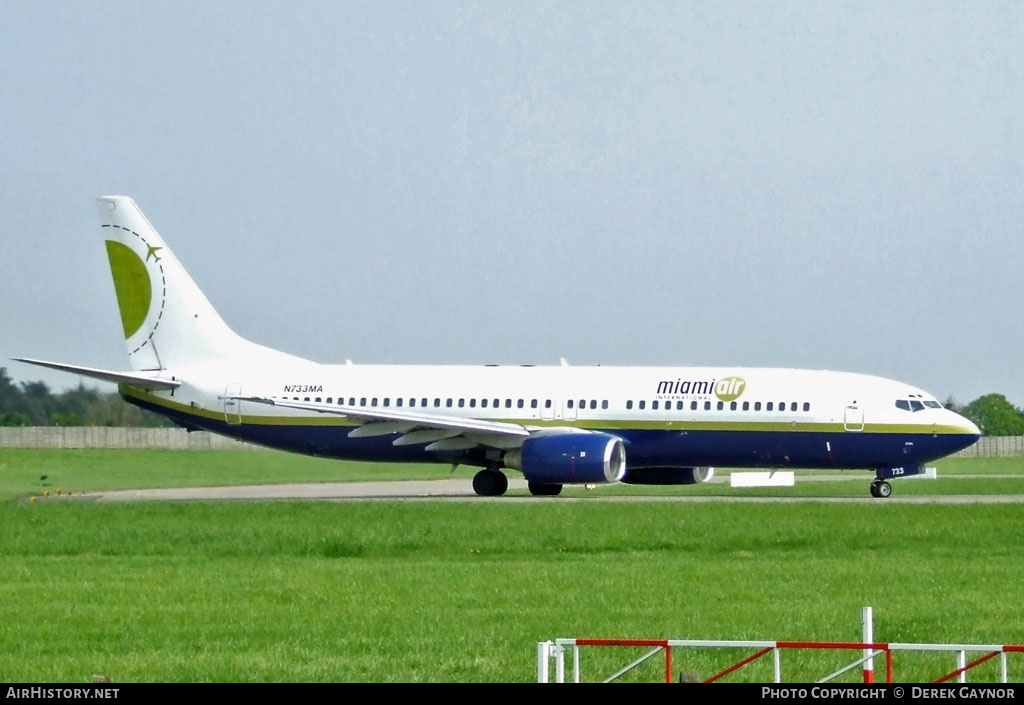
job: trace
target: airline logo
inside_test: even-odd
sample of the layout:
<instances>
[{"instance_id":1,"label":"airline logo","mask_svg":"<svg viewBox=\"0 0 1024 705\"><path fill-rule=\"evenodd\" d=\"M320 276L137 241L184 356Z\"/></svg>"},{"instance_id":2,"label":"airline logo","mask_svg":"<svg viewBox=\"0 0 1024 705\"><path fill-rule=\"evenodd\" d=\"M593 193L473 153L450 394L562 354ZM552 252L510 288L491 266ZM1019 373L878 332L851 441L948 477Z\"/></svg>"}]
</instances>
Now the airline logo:
<instances>
[{"instance_id":1,"label":"airline logo","mask_svg":"<svg viewBox=\"0 0 1024 705\"><path fill-rule=\"evenodd\" d=\"M122 321L125 338L129 341L132 355L144 347L152 337L162 318L166 301L166 276L159 251L164 247L150 245L142 235L125 227L112 225L103 227L115 228L129 234L122 237L132 246L116 240L106 240L106 246ZM162 285L154 290L153 281L158 281Z\"/></svg>"},{"instance_id":2,"label":"airline logo","mask_svg":"<svg viewBox=\"0 0 1024 705\"><path fill-rule=\"evenodd\" d=\"M712 394L721 401L730 402L739 398L746 389L746 381L740 376L731 376L717 380L686 380L680 379L659 381L656 393L660 396L683 397L706 397Z\"/></svg>"},{"instance_id":3,"label":"airline logo","mask_svg":"<svg viewBox=\"0 0 1024 705\"><path fill-rule=\"evenodd\" d=\"M715 394L717 398L723 401L730 402L739 398L745 389L746 383L743 378L736 376L732 376L719 380L715 386Z\"/></svg>"}]
</instances>

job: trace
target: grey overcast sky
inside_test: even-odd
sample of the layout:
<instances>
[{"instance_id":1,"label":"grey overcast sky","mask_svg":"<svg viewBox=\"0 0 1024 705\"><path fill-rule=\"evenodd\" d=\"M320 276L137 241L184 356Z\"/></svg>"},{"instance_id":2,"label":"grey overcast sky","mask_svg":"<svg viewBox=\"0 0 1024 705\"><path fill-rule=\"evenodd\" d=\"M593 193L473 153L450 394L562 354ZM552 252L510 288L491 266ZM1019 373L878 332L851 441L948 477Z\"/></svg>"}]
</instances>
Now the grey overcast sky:
<instances>
[{"instance_id":1,"label":"grey overcast sky","mask_svg":"<svg viewBox=\"0 0 1024 705\"><path fill-rule=\"evenodd\" d=\"M65 2L0 0L0 241L1 247L0 362L16 380L43 380L59 391L79 379L9 361L15 354L123 370L127 359L93 198L112 193L132 195L228 323L246 337L323 362L557 364L560 355L575 364L786 366L851 370L895 378L962 402L995 391L1024 406L1024 285L1024 5L1020 2L436 2Z\"/></svg>"}]
</instances>

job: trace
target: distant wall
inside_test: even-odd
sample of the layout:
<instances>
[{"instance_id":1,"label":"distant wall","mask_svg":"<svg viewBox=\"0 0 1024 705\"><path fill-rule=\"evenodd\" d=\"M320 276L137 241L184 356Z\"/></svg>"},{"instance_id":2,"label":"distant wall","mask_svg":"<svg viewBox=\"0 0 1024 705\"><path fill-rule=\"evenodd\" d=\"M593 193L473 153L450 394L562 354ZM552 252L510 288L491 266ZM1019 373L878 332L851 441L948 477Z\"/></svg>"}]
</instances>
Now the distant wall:
<instances>
[{"instance_id":1,"label":"distant wall","mask_svg":"<svg viewBox=\"0 0 1024 705\"><path fill-rule=\"evenodd\" d=\"M179 428L54 427L0 427L0 448L116 448L201 450L240 449L259 449L261 447L199 430L191 433ZM983 437L973 446L957 453L952 457L1024 457L1024 436L1008 437Z\"/></svg>"},{"instance_id":2,"label":"distant wall","mask_svg":"<svg viewBox=\"0 0 1024 705\"><path fill-rule=\"evenodd\" d=\"M181 428L66 427L0 427L0 448L69 448L158 449L191 450L259 449L259 447L219 435L201 431L189 432Z\"/></svg>"},{"instance_id":3,"label":"distant wall","mask_svg":"<svg viewBox=\"0 0 1024 705\"><path fill-rule=\"evenodd\" d=\"M957 453L954 457L1024 457L1024 436L1011 436L1009 437L983 437L974 445Z\"/></svg>"}]
</instances>

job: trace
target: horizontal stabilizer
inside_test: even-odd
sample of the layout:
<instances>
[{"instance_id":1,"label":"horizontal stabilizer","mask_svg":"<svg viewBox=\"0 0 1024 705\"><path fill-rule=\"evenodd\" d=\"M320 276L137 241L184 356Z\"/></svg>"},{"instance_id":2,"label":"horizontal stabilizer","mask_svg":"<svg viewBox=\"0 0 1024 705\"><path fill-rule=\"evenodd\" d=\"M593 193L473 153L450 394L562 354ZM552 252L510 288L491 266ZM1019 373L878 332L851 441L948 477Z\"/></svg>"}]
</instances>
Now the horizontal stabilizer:
<instances>
[{"instance_id":1,"label":"horizontal stabilizer","mask_svg":"<svg viewBox=\"0 0 1024 705\"><path fill-rule=\"evenodd\" d=\"M129 372L120 372L53 362L22 358L11 358L17 361L80 375L109 382L127 384L147 390L167 390L179 387L181 382L157 377L159 372L154 371L151 375L141 371Z\"/></svg>"}]
</instances>

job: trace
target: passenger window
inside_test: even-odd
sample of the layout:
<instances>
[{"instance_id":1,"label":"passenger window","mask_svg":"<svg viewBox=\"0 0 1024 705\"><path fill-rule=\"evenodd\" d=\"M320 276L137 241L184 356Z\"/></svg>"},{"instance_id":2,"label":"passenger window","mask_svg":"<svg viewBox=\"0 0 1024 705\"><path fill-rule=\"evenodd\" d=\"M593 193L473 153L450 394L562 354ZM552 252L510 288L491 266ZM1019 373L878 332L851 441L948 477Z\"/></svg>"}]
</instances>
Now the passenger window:
<instances>
[{"instance_id":1,"label":"passenger window","mask_svg":"<svg viewBox=\"0 0 1024 705\"><path fill-rule=\"evenodd\" d=\"M390 398L384 398L383 402L383 406L385 407L389 407L390 405Z\"/></svg>"},{"instance_id":2,"label":"passenger window","mask_svg":"<svg viewBox=\"0 0 1024 705\"><path fill-rule=\"evenodd\" d=\"M435 398L434 401L434 407L436 408L441 406L441 402L440 398Z\"/></svg>"},{"instance_id":3,"label":"passenger window","mask_svg":"<svg viewBox=\"0 0 1024 705\"><path fill-rule=\"evenodd\" d=\"M545 408L550 409L552 408L552 401L551 399L547 399L546 401L545 399Z\"/></svg>"},{"instance_id":4,"label":"passenger window","mask_svg":"<svg viewBox=\"0 0 1024 705\"><path fill-rule=\"evenodd\" d=\"M524 408L524 400L522 399L518 399L517 402L517 408Z\"/></svg>"},{"instance_id":5,"label":"passenger window","mask_svg":"<svg viewBox=\"0 0 1024 705\"><path fill-rule=\"evenodd\" d=\"M378 398L372 398L371 401L371 405L372 407L376 407L378 404Z\"/></svg>"},{"instance_id":6,"label":"passenger window","mask_svg":"<svg viewBox=\"0 0 1024 705\"><path fill-rule=\"evenodd\" d=\"M536 399L532 399L530 405L531 408L534 409L538 408L538 400Z\"/></svg>"},{"instance_id":7,"label":"passenger window","mask_svg":"<svg viewBox=\"0 0 1024 705\"><path fill-rule=\"evenodd\" d=\"M483 408L487 408L488 404L488 398L487 400L486 398L481 400L481 407Z\"/></svg>"},{"instance_id":8,"label":"passenger window","mask_svg":"<svg viewBox=\"0 0 1024 705\"><path fill-rule=\"evenodd\" d=\"M691 404L691 410L696 411L698 408L698 402L696 401L692 401Z\"/></svg>"},{"instance_id":9,"label":"passenger window","mask_svg":"<svg viewBox=\"0 0 1024 705\"><path fill-rule=\"evenodd\" d=\"M633 401L631 400L627 400L626 405L626 409L630 411L633 407Z\"/></svg>"},{"instance_id":10,"label":"passenger window","mask_svg":"<svg viewBox=\"0 0 1024 705\"><path fill-rule=\"evenodd\" d=\"M743 407L742 407L744 411L748 411L750 406L749 402L744 401L746 402L743 403Z\"/></svg>"},{"instance_id":11,"label":"passenger window","mask_svg":"<svg viewBox=\"0 0 1024 705\"><path fill-rule=\"evenodd\" d=\"M766 411L773 411L773 402L767 402L766 405Z\"/></svg>"},{"instance_id":12,"label":"passenger window","mask_svg":"<svg viewBox=\"0 0 1024 705\"><path fill-rule=\"evenodd\" d=\"M447 398L446 401L446 407L451 408L453 405L453 399L451 398Z\"/></svg>"},{"instance_id":13,"label":"passenger window","mask_svg":"<svg viewBox=\"0 0 1024 705\"><path fill-rule=\"evenodd\" d=\"M476 406L476 400L471 398L469 404L470 408L475 408Z\"/></svg>"},{"instance_id":14,"label":"passenger window","mask_svg":"<svg viewBox=\"0 0 1024 705\"><path fill-rule=\"evenodd\" d=\"M597 408L597 400L591 400L590 403L590 409L592 409L592 410Z\"/></svg>"},{"instance_id":15,"label":"passenger window","mask_svg":"<svg viewBox=\"0 0 1024 705\"><path fill-rule=\"evenodd\" d=\"M512 400L508 397L505 401L505 408L511 408L512 404Z\"/></svg>"},{"instance_id":16,"label":"passenger window","mask_svg":"<svg viewBox=\"0 0 1024 705\"><path fill-rule=\"evenodd\" d=\"M572 409L574 404L573 400L569 399L571 400L567 400L567 408Z\"/></svg>"},{"instance_id":17,"label":"passenger window","mask_svg":"<svg viewBox=\"0 0 1024 705\"><path fill-rule=\"evenodd\" d=\"M754 406L754 410L756 411L760 411L762 407L762 403L758 401L759 402L755 402Z\"/></svg>"},{"instance_id":18,"label":"passenger window","mask_svg":"<svg viewBox=\"0 0 1024 705\"><path fill-rule=\"evenodd\" d=\"M426 398L421 398L420 404L423 408L428 406L428 399Z\"/></svg>"},{"instance_id":19,"label":"passenger window","mask_svg":"<svg viewBox=\"0 0 1024 705\"><path fill-rule=\"evenodd\" d=\"M778 405L778 409L780 412L784 412L786 408L786 403L781 401Z\"/></svg>"},{"instance_id":20,"label":"passenger window","mask_svg":"<svg viewBox=\"0 0 1024 705\"><path fill-rule=\"evenodd\" d=\"M646 406L646 404L645 400L640 400L638 405L640 410L644 410Z\"/></svg>"},{"instance_id":21,"label":"passenger window","mask_svg":"<svg viewBox=\"0 0 1024 705\"><path fill-rule=\"evenodd\" d=\"M311 401L310 400L310 397L304 397L304 401L307 402Z\"/></svg>"},{"instance_id":22,"label":"passenger window","mask_svg":"<svg viewBox=\"0 0 1024 705\"><path fill-rule=\"evenodd\" d=\"M658 410L659 406L659 402L657 401L653 401L652 404L652 410Z\"/></svg>"},{"instance_id":23,"label":"passenger window","mask_svg":"<svg viewBox=\"0 0 1024 705\"><path fill-rule=\"evenodd\" d=\"M790 406L790 411L795 413L798 409L798 405L796 402L792 402Z\"/></svg>"},{"instance_id":24,"label":"passenger window","mask_svg":"<svg viewBox=\"0 0 1024 705\"><path fill-rule=\"evenodd\" d=\"M321 403L321 397L316 397L315 400L316 403Z\"/></svg>"},{"instance_id":25,"label":"passenger window","mask_svg":"<svg viewBox=\"0 0 1024 705\"><path fill-rule=\"evenodd\" d=\"M408 404L409 407L415 407L416 405L416 399L414 398L410 398Z\"/></svg>"},{"instance_id":26,"label":"passenger window","mask_svg":"<svg viewBox=\"0 0 1024 705\"><path fill-rule=\"evenodd\" d=\"M710 410L711 408L711 402L709 401L705 401L704 406L704 410Z\"/></svg>"},{"instance_id":27,"label":"passenger window","mask_svg":"<svg viewBox=\"0 0 1024 705\"><path fill-rule=\"evenodd\" d=\"M360 406L361 406L365 407L367 404L367 397L366 399L365 397L360 399Z\"/></svg>"},{"instance_id":28,"label":"passenger window","mask_svg":"<svg viewBox=\"0 0 1024 705\"><path fill-rule=\"evenodd\" d=\"M607 409L609 408L609 404L608 400L604 400L603 399L601 408L603 409Z\"/></svg>"},{"instance_id":29,"label":"passenger window","mask_svg":"<svg viewBox=\"0 0 1024 705\"><path fill-rule=\"evenodd\" d=\"M736 401L734 401L730 403L730 410L734 410L733 411L737 410L738 405Z\"/></svg>"},{"instance_id":30,"label":"passenger window","mask_svg":"<svg viewBox=\"0 0 1024 705\"><path fill-rule=\"evenodd\" d=\"M349 406L355 406L356 402L355 398L353 397L354 398L349 398Z\"/></svg>"},{"instance_id":31,"label":"passenger window","mask_svg":"<svg viewBox=\"0 0 1024 705\"><path fill-rule=\"evenodd\" d=\"M680 401L677 401L676 408L678 410L683 410L684 406L684 402Z\"/></svg>"},{"instance_id":32,"label":"passenger window","mask_svg":"<svg viewBox=\"0 0 1024 705\"><path fill-rule=\"evenodd\" d=\"M805 412L809 412L810 410L810 405L808 402L804 402L803 407L803 411Z\"/></svg>"},{"instance_id":33,"label":"passenger window","mask_svg":"<svg viewBox=\"0 0 1024 705\"><path fill-rule=\"evenodd\" d=\"M403 405L403 399L399 397L400 398L396 398L396 406L398 407L402 407Z\"/></svg>"},{"instance_id":34,"label":"passenger window","mask_svg":"<svg viewBox=\"0 0 1024 705\"><path fill-rule=\"evenodd\" d=\"M717 404L717 410L721 411L722 410L724 409L724 402L722 401L718 401Z\"/></svg>"},{"instance_id":35,"label":"passenger window","mask_svg":"<svg viewBox=\"0 0 1024 705\"><path fill-rule=\"evenodd\" d=\"M332 397L328 397L326 400L327 405L328 404L332 404L333 403L333 399Z\"/></svg>"}]
</instances>

